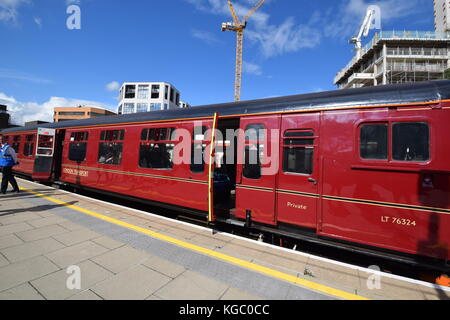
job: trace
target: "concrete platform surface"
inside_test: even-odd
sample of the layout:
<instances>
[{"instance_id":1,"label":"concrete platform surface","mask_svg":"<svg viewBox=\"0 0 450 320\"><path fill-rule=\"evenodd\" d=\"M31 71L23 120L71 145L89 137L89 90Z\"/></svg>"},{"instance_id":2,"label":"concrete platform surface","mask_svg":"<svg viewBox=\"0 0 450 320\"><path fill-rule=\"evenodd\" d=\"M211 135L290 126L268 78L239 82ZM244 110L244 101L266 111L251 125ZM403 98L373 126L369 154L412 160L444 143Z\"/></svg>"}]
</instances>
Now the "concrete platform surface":
<instances>
[{"instance_id":1,"label":"concrete platform surface","mask_svg":"<svg viewBox=\"0 0 450 320\"><path fill-rule=\"evenodd\" d=\"M260 300L264 299L291 300L298 299L313 300L336 299L450 299L450 290L445 288L348 265L298 252L226 234L115 205L18 179L22 192L18 194L9 193L0 196L0 300L13 299L17 300L62 299L93 300L97 299L170 300Z\"/></svg>"}]
</instances>

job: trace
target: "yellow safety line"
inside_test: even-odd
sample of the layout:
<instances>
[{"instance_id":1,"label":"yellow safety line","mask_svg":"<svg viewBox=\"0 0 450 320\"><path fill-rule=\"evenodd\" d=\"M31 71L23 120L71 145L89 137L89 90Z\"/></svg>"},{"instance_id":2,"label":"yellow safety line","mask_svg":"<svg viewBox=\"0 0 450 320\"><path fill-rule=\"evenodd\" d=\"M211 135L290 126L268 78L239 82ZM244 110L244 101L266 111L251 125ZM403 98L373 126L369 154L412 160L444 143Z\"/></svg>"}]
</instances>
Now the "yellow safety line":
<instances>
[{"instance_id":1,"label":"yellow safety line","mask_svg":"<svg viewBox=\"0 0 450 320\"><path fill-rule=\"evenodd\" d=\"M25 188L20 189L46 199L50 201L108 222L136 231L143 233L157 239L183 247L223 261L273 277L292 283L312 289L316 291L347 300L370 300L367 298L337 289L303 279L272 269L250 262L215 251L199 246L162 234L122 221L85 209L45 195Z\"/></svg>"}]
</instances>

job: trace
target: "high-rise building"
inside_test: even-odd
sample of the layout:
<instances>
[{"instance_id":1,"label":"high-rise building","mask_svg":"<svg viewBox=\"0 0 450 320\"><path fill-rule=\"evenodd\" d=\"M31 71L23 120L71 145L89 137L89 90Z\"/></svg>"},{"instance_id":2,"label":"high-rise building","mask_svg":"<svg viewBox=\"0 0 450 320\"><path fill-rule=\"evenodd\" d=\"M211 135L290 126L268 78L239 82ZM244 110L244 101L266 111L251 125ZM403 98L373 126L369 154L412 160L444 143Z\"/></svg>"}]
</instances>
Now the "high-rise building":
<instances>
[{"instance_id":1,"label":"high-rise building","mask_svg":"<svg viewBox=\"0 0 450 320\"><path fill-rule=\"evenodd\" d=\"M450 31L450 1L446 0L434 0L434 8L435 26L435 30L438 32L446 32Z\"/></svg>"},{"instance_id":2,"label":"high-rise building","mask_svg":"<svg viewBox=\"0 0 450 320\"><path fill-rule=\"evenodd\" d=\"M124 82L120 90L119 103L117 110L117 114L126 114L151 111L166 110L170 110L179 108L180 97L180 93L172 84L165 82Z\"/></svg>"}]
</instances>

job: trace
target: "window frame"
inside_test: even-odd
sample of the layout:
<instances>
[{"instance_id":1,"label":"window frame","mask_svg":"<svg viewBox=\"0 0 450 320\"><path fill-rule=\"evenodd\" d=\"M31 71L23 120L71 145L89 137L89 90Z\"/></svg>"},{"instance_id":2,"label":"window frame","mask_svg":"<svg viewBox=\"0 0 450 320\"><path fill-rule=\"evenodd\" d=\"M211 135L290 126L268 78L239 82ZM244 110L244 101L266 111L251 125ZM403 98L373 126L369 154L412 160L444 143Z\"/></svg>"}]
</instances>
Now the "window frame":
<instances>
[{"instance_id":1,"label":"window frame","mask_svg":"<svg viewBox=\"0 0 450 320\"><path fill-rule=\"evenodd\" d=\"M36 141L36 134L29 134L31 135L26 135L25 138L23 152L24 157L26 157L30 158L34 156ZM24 152L29 151L32 153L27 154ZM31 139L28 138L31 137ZM28 150L27 148L28 145ZM31 149L30 147L31 145Z\"/></svg>"},{"instance_id":2,"label":"window frame","mask_svg":"<svg viewBox=\"0 0 450 320\"><path fill-rule=\"evenodd\" d=\"M317 140L319 137L313 129L307 129L299 128L297 129L288 129L284 131L282 136L280 137L281 141L281 161L280 165L282 173L286 175L304 176L306 177L313 176L315 172L315 168L314 164L316 155ZM302 172L293 172L285 170L285 148L297 148L312 149L313 153L311 159L312 160L310 173ZM298 141L307 140L312 140L312 144L285 144L285 140L300 140ZM307 133L307 135L299 136L287 135L287 134L296 132L301 133Z\"/></svg>"},{"instance_id":3,"label":"window frame","mask_svg":"<svg viewBox=\"0 0 450 320\"><path fill-rule=\"evenodd\" d=\"M87 153L89 137L89 131L73 131L70 136L68 152L67 156L68 160L74 162L78 163L85 162L87 159ZM78 160L73 160L71 157L72 145L74 145L75 144L79 144L77 145L84 144L85 146L85 150L84 159L80 161Z\"/></svg>"},{"instance_id":4,"label":"window frame","mask_svg":"<svg viewBox=\"0 0 450 320\"><path fill-rule=\"evenodd\" d=\"M243 158L242 171L242 177L246 179L253 180L260 180L262 177L262 173L263 163L261 160L261 155L260 151L261 143L262 142L264 150L265 153L267 149L268 136L267 138L268 130L266 124L262 123L250 123L245 126L244 132ZM258 127L257 131L257 138L256 142L257 146L257 156L259 168L259 177L250 177L246 175L246 166L257 165L255 164L247 164L247 157L246 159L247 148L250 147L250 144L255 143L255 140L250 140L251 137L247 135L248 130L252 129L252 127ZM264 130L264 137L260 140L261 137L259 135L260 130Z\"/></svg>"},{"instance_id":5,"label":"window frame","mask_svg":"<svg viewBox=\"0 0 450 320\"><path fill-rule=\"evenodd\" d=\"M420 119L393 119L381 121L362 121L356 125L356 146L357 158L360 163L367 164L381 165L385 166L387 165L399 167L414 167L426 165L433 161L433 127L430 119L418 118ZM393 149L394 151L393 140L393 128L394 124L401 124L404 123L408 124L417 123L427 124L428 129L428 143L429 159L421 161L410 161L394 160ZM369 125L372 124L387 124L388 128L388 159L366 159L361 157L361 152L360 148L361 142L361 127L365 125Z\"/></svg>"},{"instance_id":6,"label":"window frame","mask_svg":"<svg viewBox=\"0 0 450 320\"><path fill-rule=\"evenodd\" d=\"M172 126L160 126L156 127L150 127L142 128L139 135L138 168L145 170L157 170L170 171L174 169L173 155L174 157L173 151L177 143L177 140L175 140L177 127ZM172 156L170 159L170 167L157 168L151 167L145 167L141 165L141 154L143 145L148 146L152 144L166 144L164 145L172 144ZM163 138L167 138L161 140L161 130L166 130L166 134ZM152 129L154 135L152 138ZM157 137L157 139L151 139Z\"/></svg>"},{"instance_id":7,"label":"window frame","mask_svg":"<svg viewBox=\"0 0 450 320\"><path fill-rule=\"evenodd\" d=\"M111 130L101 130L99 139L97 157L97 164L104 165L120 166L122 165L123 157L124 150L123 149L126 131L125 133L125 129L113 129ZM108 163L100 162L100 158L101 156L100 152L103 144L108 144L111 143L116 145L120 145L121 151L121 155L119 163ZM118 132L118 136L116 137L114 136L114 132Z\"/></svg>"}]
</instances>

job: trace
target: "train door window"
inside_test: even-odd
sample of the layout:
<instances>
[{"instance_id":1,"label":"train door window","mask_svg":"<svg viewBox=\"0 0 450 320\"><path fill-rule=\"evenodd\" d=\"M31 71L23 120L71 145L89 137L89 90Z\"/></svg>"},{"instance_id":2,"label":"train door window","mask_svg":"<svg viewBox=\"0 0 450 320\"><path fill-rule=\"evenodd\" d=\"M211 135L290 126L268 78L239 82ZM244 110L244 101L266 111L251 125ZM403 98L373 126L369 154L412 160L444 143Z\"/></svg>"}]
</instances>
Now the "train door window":
<instances>
[{"instance_id":1,"label":"train door window","mask_svg":"<svg viewBox=\"0 0 450 320\"><path fill-rule=\"evenodd\" d=\"M360 127L360 154L361 158L365 159L384 160L388 160L388 123L379 123L377 124L366 124Z\"/></svg>"},{"instance_id":2,"label":"train door window","mask_svg":"<svg viewBox=\"0 0 450 320\"><path fill-rule=\"evenodd\" d=\"M123 150L123 146L124 134L124 130L107 130L101 132L99 147L98 159L98 163L102 164L117 165L121 164Z\"/></svg>"},{"instance_id":3,"label":"train door window","mask_svg":"<svg viewBox=\"0 0 450 320\"><path fill-rule=\"evenodd\" d=\"M309 174L313 174L314 145L315 136L313 131L289 130L285 132L283 139L283 171L287 173Z\"/></svg>"},{"instance_id":4,"label":"train door window","mask_svg":"<svg viewBox=\"0 0 450 320\"><path fill-rule=\"evenodd\" d=\"M78 162L82 162L85 161L86 157L87 148L87 144L89 133L87 132L72 132L71 135L69 147L69 160Z\"/></svg>"},{"instance_id":5,"label":"train door window","mask_svg":"<svg viewBox=\"0 0 450 320\"><path fill-rule=\"evenodd\" d=\"M175 128L150 128L148 129L143 129L141 133L141 138L139 154L139 165L141 168L164 169L171 169L173 166L173 155L175 144L175 139L176 135Z\"/></svg>"},{"instance_id":6,"label":"train door window","mask_svg":"<svg viewBox=\"0 0 450 320\"><path fill-rule=\"evenodd\" d=\"M25 138L24 150L23 152L25 157L29 157L33 156L34 146L35 135L27 135Z\"/></svg>"},{"instance_id":7,"label":"train door window","mask_svg":"<svg viewBox=\"0 0 450 320\"><path fill-rule=\"evenodd\" d=\"M259 179L261 176L261 158L263 157L265 150L264 146L265 134L265 126L261 124L252 124L247 126L245 130L244 162L243 169L243 177L250 179Z\"/></svg>"},{"instance_id":8,"label":"train door window","mask_svg":"<svg viewBox=\"0 0 450 320\"><path fill-rule=\"evenodd\" d=\"M54 137L49 135L39 135L38 138L38 142L37 155L42 156L46 156L50 157L53 156L53 143Z\"/></svg>"},{"instance_id":9,"label":"train door window","mask_svg":"<svg viewBox=\"0 0 450 320\"><path fill-rule=\"evenodd\" d=\"M206 148L205 133L207 131L207 127L203 126L198 126L194 128L193 140L191 147L191 161L190 168L191 172L196 173L203 173L205 168L204 153Z\"/></svg>"},{"instance_id":10,"label":"train door window","mask_svg":"<svg viewBox=\"0 0 450 320\"><path fill-rule=\"evenodd\" d=\"M394 123L392 128L393 144L393 160L402 161L408 161L415 162L426 161L430 159L430 153L429 149L430 143L430 137L428 123L412 122L407 123Z\"/></svg>"},{"instance_id":11,"label":"train door window","mask_svg":"<svg viewBox=\"0 0 450 320\"><path fill-rule=\"evenodd\" d=\"M11 146L15 151L18 154L20 150L20 146L21 136L19 135L15 136L13 136L13 141Z\"/></svg>"}]
</instances>

